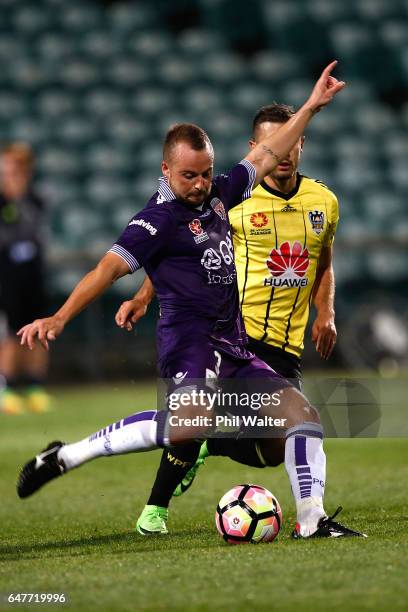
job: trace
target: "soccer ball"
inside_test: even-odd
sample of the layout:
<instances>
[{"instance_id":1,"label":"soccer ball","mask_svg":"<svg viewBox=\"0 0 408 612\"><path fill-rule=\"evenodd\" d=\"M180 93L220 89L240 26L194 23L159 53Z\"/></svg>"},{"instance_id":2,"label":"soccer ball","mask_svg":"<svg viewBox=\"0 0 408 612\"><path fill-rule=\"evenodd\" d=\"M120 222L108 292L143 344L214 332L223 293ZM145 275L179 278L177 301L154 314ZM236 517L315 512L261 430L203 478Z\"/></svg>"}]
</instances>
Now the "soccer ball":
<instances>
[{"instance_id":1,"label":"soccer ball","mask_svg":"<svg viewBox=\"0 0 408 612\"><path fill-rule=\"evenodd\" d=\"M282 523L282 512L278 501L270 491L258 485L244 484L235 487L228 491L221 499L217 507L215 518L217 529L226 542L233 544L246 543L272 542L278 534Z\"/></svg>"}]
</instances>

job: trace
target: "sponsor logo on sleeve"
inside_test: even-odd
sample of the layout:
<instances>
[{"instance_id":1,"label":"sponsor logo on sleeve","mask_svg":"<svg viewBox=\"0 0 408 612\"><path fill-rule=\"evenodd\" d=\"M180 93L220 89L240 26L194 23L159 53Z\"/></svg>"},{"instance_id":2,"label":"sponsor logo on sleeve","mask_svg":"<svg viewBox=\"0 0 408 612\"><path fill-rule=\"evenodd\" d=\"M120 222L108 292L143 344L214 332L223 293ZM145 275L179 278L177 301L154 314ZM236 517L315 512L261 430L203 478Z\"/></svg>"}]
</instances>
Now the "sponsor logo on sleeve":
<instances>
[{"instance_id":1,"label":"sponsor logo on sleeve","mask_svg":"<svg viewBox=\"0 0 408 612\"><path fill-rule=\"evenodd\" d=\"M136 225L142 227L148 231L152 236L156 235L157 231L157 228L152 225L148 222L142 219L135 219L137 220L132 220L129 224L129 226L134 225Z\"/></svg>"},{"instance_id":2,"label":"sponsor logo on sleeve","mask_svg":"<svg viewBox=\"0 0 408 612\"><path fill-rule=\"evenodd\" d=\"M321 211L315 210L308 213L308 217L312 227L313 232L318 235L321 234L324 228L324 213Z\"/></svg>"},{"instance_id":3,"label":"sponsor logo on sleeve","mask_svg":"<svg viewBox=\"0 0 408 612\"><path fill-rule=\"evenodd\" d=\"M264 279L264 286L283 287L290 288L307 286L308 280L305 276L310 263L308 249L302 247L301 242L295 241L292 246L287 240L277 248L272 249L269 258L266 263L271 276Z\"/></svg>"}]
</instances>

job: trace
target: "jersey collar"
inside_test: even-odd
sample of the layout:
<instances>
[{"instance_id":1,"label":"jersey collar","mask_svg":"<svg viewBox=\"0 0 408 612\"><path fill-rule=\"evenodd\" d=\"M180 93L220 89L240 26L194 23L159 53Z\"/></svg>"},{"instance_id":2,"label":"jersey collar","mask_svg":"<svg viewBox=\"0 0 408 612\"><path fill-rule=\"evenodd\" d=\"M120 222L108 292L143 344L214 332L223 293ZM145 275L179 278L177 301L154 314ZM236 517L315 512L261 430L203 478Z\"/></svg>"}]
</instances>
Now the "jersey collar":
<instances>
[{"instance_id":1,"label":"jersey collar","mask_svg":"<svg viewBox=\"0 0 408 612\"><path fill-rule=\"evenodd\" d=\"M175 195L171 189L169 185L167 177L163 176L162 176L158 179L159 181L159 185L158 192L159 194L164 200L169 202L177 199Z\"/></svg>"},{"instance_id":2,"label":"jersey collar","mask_svg":"<svg viewBox=\"0 0 408 612\"><path fill-rule=\"evenodd\" d=\"M301 174L297 173L296 185L290 192L284 193L271 187L264 181L261 182L261 186L268 192L274 195L287 201L289 200L297 194L303 177Z\"/></svg>"},{"instance_id":3,"label":"jersey collar","mask_svg":"<svg viewBox=\"0 0 408 612\"><path fill-rule=\"evenodd\" d=\"M177 201L180 205L184 206L188 210L192 212L196 211L201 215L205 212L206 204L206 199L202 204L195 207L190 206L179 200L171 189L169 185L167 177L163 176L158 178L159 184L158 192L163 201L167 201L168 202L173 201Z\"/></svg>"}]
</instances>

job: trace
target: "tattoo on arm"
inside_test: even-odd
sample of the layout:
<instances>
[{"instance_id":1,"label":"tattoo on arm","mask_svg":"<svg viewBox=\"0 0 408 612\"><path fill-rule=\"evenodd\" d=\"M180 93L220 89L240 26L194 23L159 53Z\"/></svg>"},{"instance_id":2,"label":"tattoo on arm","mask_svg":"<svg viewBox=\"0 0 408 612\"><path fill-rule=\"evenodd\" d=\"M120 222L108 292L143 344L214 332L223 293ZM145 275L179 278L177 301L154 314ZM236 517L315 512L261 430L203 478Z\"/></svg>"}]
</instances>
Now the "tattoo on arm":
<instances>
[{"instance_id":1,"label":"tattoo on arm","mask_svg":"<svg viewBox=\"0 0 408 612\"><path fill-rule=\"evenodd\" d=\"M280 157L273 151L270 148L263 144L261 144L261 146L263 150L264 151L273 157L278 162L280 161Z\"/></svg>"}]
</instances>

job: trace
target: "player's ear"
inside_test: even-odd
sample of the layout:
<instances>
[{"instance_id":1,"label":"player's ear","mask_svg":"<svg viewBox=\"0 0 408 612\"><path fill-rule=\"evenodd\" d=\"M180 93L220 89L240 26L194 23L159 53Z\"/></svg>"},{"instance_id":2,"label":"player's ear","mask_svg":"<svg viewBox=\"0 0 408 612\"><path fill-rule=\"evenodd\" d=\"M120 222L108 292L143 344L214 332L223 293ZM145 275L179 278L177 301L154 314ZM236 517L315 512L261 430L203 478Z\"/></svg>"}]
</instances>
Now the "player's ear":
<instances>
[{"instance_id":1,"label":"player's ear","mask_svg":"<svg viewBox=\"0 0 408 612\"><path fill-rule=\"evenodd\" d=\"M255 147L257 143L252 139L250 139L248 145L249 143L249 147L251 151L254 147Z\"/></svg>"},{"instance_id":2,"label":"player's ear","mask_svg":"<svg viewBox=\"0 0 408 612\"><path fill-rule=\"evenodd\" d=\"M161 166L162 171L163 175L169 178L169 167L166 161L164 160L163 159Z\"/></svg>"}]
</instances>

